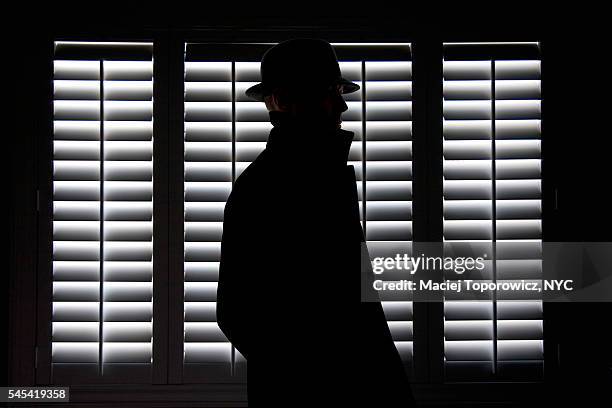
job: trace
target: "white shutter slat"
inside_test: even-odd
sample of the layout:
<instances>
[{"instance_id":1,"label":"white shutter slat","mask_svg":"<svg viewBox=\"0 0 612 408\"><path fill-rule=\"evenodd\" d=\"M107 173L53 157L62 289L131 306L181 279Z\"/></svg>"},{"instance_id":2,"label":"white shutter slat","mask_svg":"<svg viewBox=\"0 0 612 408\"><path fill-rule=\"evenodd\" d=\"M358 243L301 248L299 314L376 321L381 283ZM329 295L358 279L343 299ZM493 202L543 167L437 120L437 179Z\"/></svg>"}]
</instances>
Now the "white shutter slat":
<instances>
[{"instance_id":1,"label":"white shutter slat","mask_svg":"<svg viewBox=\"0 0 612 408\"><path fill-rule=\"evenodd\" d=\"M496 138L500 140L509 139L532 139L536 140L540 138L541 130L541 121L538 119L508 120L497 119L496 122Z\"/></svg>"},{"instance_id":2,"label":"white shutter slat","mask_svg":"<svg viewBox=\"0 0 612 408\"><path fill-rule=\"evenodd\" d=\"M456 140L489 140L491 137L491 128L489 120L459 120L449 121L445 120L443 123L443 132L445 141Z\"/></svg>"},{"instance_id":3,"label":"white shutter slat","mask_svg":"<svg viewBox=\"0 0 612 408\"><path fill-rule=\"evenodd\" d=\"M496 172L497 179L534 179L538 178L541 172L541 161L538 159L508 159L497 163ZM528 155L532 157L536 155Z\"/></svg>"},{"instance_id":4,"label":"white shutter slat","mask_svg":"<svg viewBox=\"0 0 612 408\"><path fill-rule=\"evenodd\" d=\"M221 122L185 122L185 142L224 142L231 141L232 135L232 128L231 123Z\"/></svg>"},{"instance_id":5,"label":"white shutter slat","mask_svg":"<svg viewBox=\"0 0 612 408\"><path fill-rule=\"evenodd\" d=\"M520 80L535 79L539 80L541 73L541 62L538 60L501 60L496 61L495 78L501 80L517 79Z\"/></svg>"},{"instance_id":6,"label":"white shutter slat","mask_svg":"<svg viewBox=\"0 0 612 408\"><path fill-rule=\"evenodd\" d=\"M458 200L445 201L443 207L443 215L445 220L487 220L491 219L492 211L490 204L487 200Z\"/></svg>"},{"instance_id":7,"label":"white shutter slat","mask_svg":"<svg viewBox=\"0 0 612 408\"><path fill-rule=\"evenodd\" d=\"M54 160L96 160L99 158L100 152L99 142L85 140L87 141L70 141L58 140L54 142Z\"/></svg>"},{"instance_id":8,"label":"white shutter slat","mask_svg":"<svg viewBox=\"0 0 612 408\"><path fill-rule=\"evenodd\" d=\"M153 97L152 93L153 91L151 85L146 81L131 81L127 80L121 81L110 81L106 80L104 84L104 95L105 99L116 101L139 101L141 106L149 108L149 103L143 103L140 101L151 101ZM108 78L108 66L105 72Z\"/></svg>"},{"instance_id":9,"label":"white shutter slat","mask_svg":"<svg viewBox=\"0 0 612 408\"><path fill-rule=\"evenodd\" d=\"M138 141L151 141L153 136L153 125L152 121L105 121L104 128L105 136L106 140L112 141L117 140L122 140L135 142Z\"/></svg>"},{"instance_id":10,"label":"white shutter slat","mask_svg":"<svg viewBox=\"0 0 612 408\"><path fill-rule=\"evenodd\" d=\"M90 161L66 160L54 160L54 171L53 175L54 179L59 181L64 180L69 181L79 177L82 180L92 180L97 181L100 177L100 170L99 166L96 162Z\"/></svg>"},{"instance_id":11,"label":"white shutter slat","mask_svg":"<svg viewBox=\"0 0 612 408\"><path fill-rule=\"evenodd\" d=\"M99 80L54 80L54 99L63 100L99 100L100 96L100 87Z\"/></svg>"},{"instance_id":12,"label":"white shutter slat","mask_svg":"<svg viewBox=\"0 0 612 408\"><path fill-rule=\"evenodd\" d=\"M77 323L84 322L95 322L97 328L99 325L99 301L94 301L87 302L79 301L71 301L67 302L59 301L54 301L53 308L53 314L54 324L57 322L73 322ZM97 344L95 349L98 349Z\"/></svg>"},{"instance_id":13,"label":"white shutter slat","mask_svg":"<svg viewBox=\"0 0 612 408\"><path fill-rule=\"evenodd\" d=\"M65 281L99 281L99 272L100 266L99 261L95 260L96 261L53 261L53 278L54 282Z\"/></svg>"},{"instance_id":14,"label":"white shutter slat","mask_svg":"<svg viewBox=\"0 0 612 408\"><path fill-rule=\"evenodd\" d=\"M541 109L541 102L538 100L497 100L495 108L495 117L504 120L536 119L540 119Z\"/></svg>"},{"instance_id":15,"label":"white shutter slat","mask_svg":"<svg viewBox=\"0 0 612 408\"><path fill-rule=\"evenodd\" d=\"M225 336L215 321L207 322L194 322L194 323L186 321L185 324L185 341L188 342L198 343L205 342L227 342Z\"/></svg>"},{"instance_id":16,"label":"white shutter slat","mask_svg":"<svg viewBox=\"0 0 612 408\"><path fill-rule=\"evenodd\" d=\"M385 81L381 80L373 82L371 74L368 78L367 90L368 94L368 101L410 101L412 98L412 82L408 80L408 81L393 80Z\"/></svg>"},{"instance_id":17,"label":"white shutter slat","mask_svg":"<svg viewBox=\"0 0 612 408\"><path fill-rule=\"evenodd\" d=\"M231 107L231 102L185 102L185 120L191 122L224 122L231 121L232 114Z\"/></svg>"},{"instance_id":18,"label":"white shutter slat","mask_svg":"<svg viewBox=\"0 0 612 408\"><path fill-rule=\"evenodd\" d=\"M533 338L541 338L543 335L543 324L541 320L500 320L498 324L498 338L506 340L517 340Z\"/></svg>"},{"instance_id":19,"label":"white shutter slat","mask_svg":"<svg viewBox=\"0 0 612 408\"><path fill-rule=\"evenodd\" d=\"M445 100L466 100L470 101L479 100L490 100L491 96L491 88L490 80L473 80L467 81L458 80L454 81L446 81L443 85L443 96Z\"/></svg>"},{"instance_id":20,"label":"white shutter slat","mask_svg":"<svg viewBox=\"0 0 612 408\"><path fill-rule=\"evenodd\" d=\"M224 162L229 161L231 164L232 150L231 142L220 142L210 141L208 142L185 142L185 159L189 162Z\"/></svg>"},{"instance_id":21,"label":"white shutter slat","mask_svg":"<svg viewBox=\"0 0 612 408\"><path fill-rule=\"evenodd\" d=\"M100 70L99 61L71 60L60 60L54 60L54 80L93 80L100 81Z\"/></svg>"},{"instance_id":22,"label":"white shutter slat","mask_svg":"<svg viewBox=\"0 0 612 408\"><path fill-rule=\"evenodd\" d=\"M456 179L463 180L467 179L476 180L489 180L492 175L492 170L490 164L485 160L463 160L460 159L456 160L450 160L445 163L444 170L444 175L446 179Z\"/></svg>"},{"instance_id":23,"label":"white shutter slat","mask_svg":"<svg viewBox=\"0 0 612 408\"><path fill-rule=\"evenodd\" d=\"M62 343L71 341L78 342L97 342L99 333L97 322L54 322L52 329L52 335L55 340Z\"/></svg>"},{"instance_id":24,"label":"white shutter slat","mask_svg":"<svg viewBox=\"0 0 612 408\"><path fill-rule=\"evenodd\" d=\"M65 140L91 140L95 141L99 140L100 130L99 124L97 122L73 120L54 120L54 129L53 127L54 142Z\"/></svg>"},{"instance_id":25,"label":"white shutter slat","mask_svg":"<svg viewBox=\"0 0 612 408\"><path fill-rule=\"evenodd\" d=\"M100 237L100 229L98 221L53 221L53 239L56 241L80 240L85 241L98 241Z\"/></svg>"},{"instance_id":26,"label":"white shutter slat","mask_svg":"<svg viewBox=\"0 0 612 408\"><path fill-rule=\"evenodd\" d=\"M53 283L53 297L59 301L99 301L99 282L83 282L75 281L73 282L63 281Z\"/></svg>"},{"instance_id":27,"label":"white shutter slat","mask_svg":"<svg viewBox=\"0 0 612 408\"><path fill-rule=\"evenodd\" d=\"M193 301L185 306L185 322L216 322L216 302L214 301L199 302Z\"/></svg>"},{"instance_id":28,"label":"white shutter slat","mask_svg":"<svg viewBox=\"0 0 612 408\"><path fill-rule=\"evenodd\" d=\"M399 116L407 119L405 120L411 120L412 116L412 105L410 100L395 101L397 100L383 101L377 100L371 101L368 99L366 114L367 121L388 121L397 120ZM352 102L348 102L349 110L342 115L347 114L347 120L355 120L351 114L350 106L352 105ZM381 98L380 94L377 98Z\"/></svg>"},{"instance_id":29,"label":"white shutter slat","mask_svg":"<svg viewBox=\"0 0 612 408\"><path fill-rule=\"evenodd\" d=\"M232 168L231 163L219 162L187 162L185 165L186 181L203 182L212 182L220 180L231 181L232 177Z\"/></svg>"},{"instance_id":30,"label":"white shutter slat","mask_svg":"<svg viewBox=\"0 0 612 408\"><path fill-rule=\"evenodd\" d=\"M473 321L465 320L460 321L447 321L445 325L445 339L450 341L455 340L489 340L493 338L493 331L490 322L487 320L478 321L478 320Z\"/></svg>"},{"instance_id":31,"label":"white shutter slat","mask_svg":"<svg viewBox=\"0 0 612 408\"><path fill-rule=\"evenodd\" d=\"M539 99L541 92L541 85L539 80L527 80L523 79L519 80L507 80L499 79L499 71L496 75L496 87L495 92L496 99L506 100L519 99Z\"/></svg>"},{"instance_id":32,"label":"white shutter slat","mask_svg":"<svg viewBox=\"0 0 612 408\"><path fill-rule=\"evenodd\" d=\"M412 122L403 120L395 120L393 121L379 121L366 123L366 127L369 141L408 141L412 139ZM346 127L343 120L343 127L351 131L356 131L352 128ZM357 138L357 134L356 132L355 138Z\"/></svg>"},{"instance_id":33,"label":"white shutter slat","mask_svg":"<svg viewBox=\"0 0 612 408\"><path fill-rule=\"evenodd\" d=\"M53 110L54 116L54 120L100 120L100 105L98 101L92 100L54 100L54 105Z\"/></svg>"},{"instance_id":34,"label":"white shutter slat","mask_svg":"<svg viewBox=\"0 0 612 408\"><path fill-rule=\"evenodd\" d=\"M271 122L236 122L236 139L245 142L267 142L267 136L272 128Z\"/></svg>"},{"instance_id":35,"label":"white shutter slat","mask_svg":"<svg viewBox=\"0 0 612 408\"><path fill-rule=\"evenodd\" d=\"M412 206L411 202L401 201L372 201L368 203L368 221L384 221L390 218L399 221L408 221L412 220Z\"/></svg>"},{"instance_id":36,"label":"white shutter slat","mask_svg":"<svg viewBox=\"0 0 612 408\"><path fill-rule=\"evenodd\" d=\"M97 241L91 242L67 241L57 241L53 243L53 251L54 261L99 261L100 255L100 249Z\"/></svg>"},{"instance_id":37,"label":"white shutter slat","mask_svg":"<svg viewBox=\"0 0 612 408\"><path fill-rule=\"evenodd\" d=\"M445 60L443 66L443 75L445 80L453 81L462 80L482 80L491 79L492 75L489 61L463 61Z\"/></svg>"},{"instance_id":38,"label":"white shutter slat","mask_svg":"<svg viewBox=\"0 0 612 408\"><path fill-rule=\"evenodd\" d=\"M98 346L97 342L78 342L58 341L54 343L52 353L52 360L56 363L64 363L73 364L98 362ZM78 339L81 336L77 336Z\"/></svg>"},{"instance_id":39,"label":"white shutter slat","mask_svg":"<svg viewBox=\"0 0 612 408\"><path fill-rule=\"evenodd\" d=\"M105 276L110 280L117 282L123 281L146 282L152 274L152 262L146 261L135 261L132 260L128 261L105 261Z\"/></svg>"},{"instance_id":40,"label":"white shutter slat","mask_svg":"<svg viewBox=\"0 0 612 408\"><path fill-rule=\"evenodd\" d=\"M211 340L203 342L186 342L184 346L184 361L186 364L193 363L199 363L206 362L206 364L224 366L226 366L232 357L232 347L230 343L225 341L221 341L214 344ZM187 337L193 338L190 333Z\"/></svg>"},{"instance_id":41,"label":"white shutter slat","mask_svg":"<svg viewBox=\"0 0 612 408\"><path fill-rule=\"evenodd\" d=\"M268 112L264 104L258 103L252 101L246 102L241 102L235 101L236 121L241 122L264 122L269 121L269 117Z\"/></svg>"}]
</instances>

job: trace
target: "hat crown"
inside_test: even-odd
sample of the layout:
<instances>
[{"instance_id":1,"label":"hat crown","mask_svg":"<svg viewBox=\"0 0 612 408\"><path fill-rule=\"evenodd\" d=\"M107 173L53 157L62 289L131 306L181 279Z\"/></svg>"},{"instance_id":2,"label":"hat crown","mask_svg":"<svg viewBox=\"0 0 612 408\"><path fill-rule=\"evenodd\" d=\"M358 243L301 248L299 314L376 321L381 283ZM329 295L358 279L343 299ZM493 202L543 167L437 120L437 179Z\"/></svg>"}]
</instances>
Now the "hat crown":
<instances>
[{"instance_id":1,"label":"hat crown","mask_svg":"<svg viewBox=\"0 0 612 408\"><path fill-rule=\"evenodd\" d=\"M341 93L351 93L359 90L360 86L342 77L336 54L330 43L322 39L308 38L297 38L282 42L268 49L263 55L260 67L261 82L248 88L244 93L249 97L258 101L264 101L266 95L271 94L278 86L298 92L315 92L320 95L330 85L342 85Z\"/></svg>"},{"instance_id":2,"label":"hat crown","mask_svg":"<svg viewBox=\"0 0 612 408\"><path fill-rule=\"evenodd\" d=\"M329 85L341 77L341 73L335 52L332 46L324 40L308 38L299 38L285 41L278 44L266 51L263 56L260 69L262 81L268 88L285 85L289 86L296 81L322 86Z\"/></svg>"}]
</instances>

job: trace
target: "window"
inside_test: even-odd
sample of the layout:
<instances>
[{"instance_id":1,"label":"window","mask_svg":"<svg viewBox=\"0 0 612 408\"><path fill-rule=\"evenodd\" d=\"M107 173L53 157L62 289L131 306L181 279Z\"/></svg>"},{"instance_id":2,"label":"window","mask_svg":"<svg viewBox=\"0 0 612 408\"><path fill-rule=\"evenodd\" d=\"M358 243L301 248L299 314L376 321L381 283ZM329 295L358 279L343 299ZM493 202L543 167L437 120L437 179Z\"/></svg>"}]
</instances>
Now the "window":
<instances>
[{"instance_id":1,"label":"window","mask_svg":"<svg viewBox=\"0 0 612 408\"><path fill-rule=\"evenodd\" d=\"M541 125L541 94L539 48L537 43L513 44L471 44L449 43L444 46L443 78L444 222L444 242L465 241L481 244L492 257L480 276L471 278L487 281L542 280ZM530 300L528 295L514 300L507 294L493 292L488 300L471 301L446 299L444 304L445 362L445 379L501 378L516 377L521 379L541 377L543 369L543 306L541 300ZM522 256L517 257L515 250L520 243ZM530 259L520 259L528 254Z\"/></svg>"},{"instance_id":2,"label":"window","mask_svg":"<svg viewBox=\"0 0 612 408\"><path fill-rule=\"evenodd\" d=\"M136 379L146 376L152 361L153 211L153 126L153 77L152 44L56 42L55 47L53 94L53 239L52 351L53 377L76 375L94 378L120 372Z\"/></svg>"},{"instance_id":3,"label":"window","mask_svg":"<svg viewBox=\"0 0 612 408\"><path fill-rule=\"evenodd\" d=\"M40 368L48 363L52 381L59 384L124 381L140 383L245 383L246 361L226 339L216 323L216 294L224 205L235 180L265 147L271 126L264 104L247 99L243 92L259 79L259 60L272 43L186 42L181 40L159 47L150 42L130 43L56 42L53 67L53 97L52 208L52 255L48 266L52 277L48 341L43 332L39 353ZM413 99L413 86L428 86L425 78L412 75L419 57L410 43L334 43L344 77L361 85L361 91L345 95L349 110L343 114L343 128L356 132L348 160L356 170L362 224L372 257L385 256L388 249L412 253L413 225L424 218L413 210L413 192L442 207L442 238L446 246L458 241L468 241L490 247L493 258L478 280L493 281L541 279L542 205L541 182L541 69L538 43L444 44L440 75L434 78L442 87L442 99L425 89L428 101ZM383 300L384 311L397 348L408 369L418 379L412 355L429 352L416 344L440 343L439 357L446 381L521 378L541 379L543 368L543 304L527 296L515 301L494 292L487 300L475 302L446 296L439 312L416 314L420 305L409 300ZM440 194L413 180L413 140L431 137L415 153L428 158L430 144L440 142L443 152L439 162L430 157L428 167L441 167ZM170 122L168 135L155 134L157 142L167 136L172 152L154 148L154 123ZM533 250L530 259L518 259L504 250L505 243L519 243ZM427 330L416 332L413 323L420 319L443 321L443 334ZM164 228L153 228L158 212L181 230L178 238ZM162 95L169 109L153 111L153 95ZM154 178L178 185L153 189ZM441 125L441 138L427 128L434 121ZM439 103L442 115L431 114L429 106ZM161 66L180 68L154 71L154 59ZM153 264L164 255L172 259Z\"/></svg>"},{"instance_id":4,"label":"window","mask_svg":"<svg viewBox=\"0 0 612 408\"><path fill-rule=\"evenodd\" d=\"M262 54L273 44L187 44L185 67L185 314L184 374L201 377L204 382L207 377L244 378L245 359L228 342L216 323L216 287L224 206L234 181L265 147L271 126L268 113L263 103L250 100L244 93L247 88L260 80L259 63ZM356 133L349 155L349 163L355 167L362 223L373 256L392 245L405 251L411 246L412 234L412 148L412 96L410 44L334 44L343 74L346 78L361 85L361 91L345 95L348 109L343 115L343 128ZM408 365L412 357L412 305L410 301L388 301L383 304L397 348Z\"/></svg>"}]
</instances>

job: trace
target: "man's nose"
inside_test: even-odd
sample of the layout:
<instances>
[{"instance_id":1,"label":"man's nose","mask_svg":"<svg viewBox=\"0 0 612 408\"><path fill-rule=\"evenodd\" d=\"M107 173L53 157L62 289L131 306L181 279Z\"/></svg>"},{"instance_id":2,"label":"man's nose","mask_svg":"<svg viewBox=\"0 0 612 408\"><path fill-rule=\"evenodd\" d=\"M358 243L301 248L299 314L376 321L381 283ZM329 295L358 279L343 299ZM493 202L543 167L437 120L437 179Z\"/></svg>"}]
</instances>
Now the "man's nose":
<instances>
[{"instance_id":1,"label":"man's nose","mask_svg":"<svg viewBox=\"0 0 612 408\"><path fill-rule=\"evenodd\" d=\"M348 107L342 95L340 94L339 94L336 99L336 105L341 113L346 111L347 109L348 111Z\"/></svg>"}]
</instances>

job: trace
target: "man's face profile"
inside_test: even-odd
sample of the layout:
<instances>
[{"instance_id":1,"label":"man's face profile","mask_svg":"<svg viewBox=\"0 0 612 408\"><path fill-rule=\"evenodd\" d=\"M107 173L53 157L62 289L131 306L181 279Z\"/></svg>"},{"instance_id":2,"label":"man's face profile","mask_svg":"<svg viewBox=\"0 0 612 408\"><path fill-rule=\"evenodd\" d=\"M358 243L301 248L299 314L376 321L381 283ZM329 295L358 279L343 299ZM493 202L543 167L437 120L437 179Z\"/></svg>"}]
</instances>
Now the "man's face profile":
<instances>
[{"instance_id":1,"label":"man's face profile","mask_svg":"<svg viewBox=\"0 0 612 408\"><path fill-rule=\"evenodd\" d=\"M265 103L268 111L272 111L291 112L294 116L314 119L319 118L327 120L335 124L340 128L341 124L341 114L348 109L348 107L342 95L342 85L333 85L321 90L305 90L297 92L284 88L277 88L270 94L265 97Z\"/></svg>"}]
</instances>

